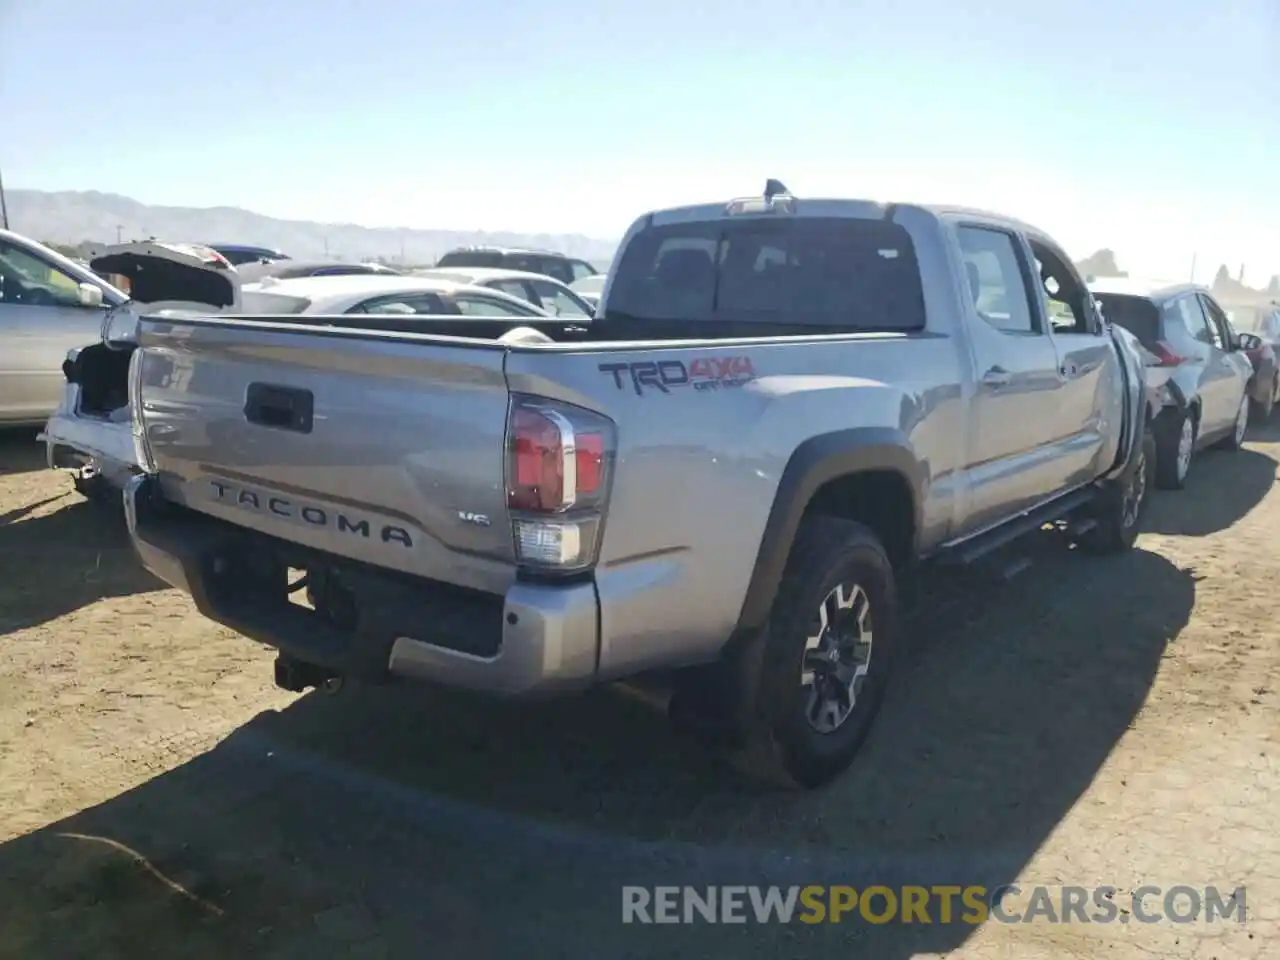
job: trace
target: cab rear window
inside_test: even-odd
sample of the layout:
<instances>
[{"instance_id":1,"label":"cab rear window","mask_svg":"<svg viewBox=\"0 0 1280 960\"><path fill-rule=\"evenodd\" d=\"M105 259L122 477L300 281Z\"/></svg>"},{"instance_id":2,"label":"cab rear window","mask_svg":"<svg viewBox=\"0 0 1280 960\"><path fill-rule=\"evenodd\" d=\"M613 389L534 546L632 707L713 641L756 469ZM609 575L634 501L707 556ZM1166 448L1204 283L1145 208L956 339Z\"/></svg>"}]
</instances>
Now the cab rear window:
<instances>
[{"instance_id":1,"label":"cab rear window","mask_svg":"<svg viewBox=\"0 0 1280 960\"><path fill-rule=\"evenodd\" d=\"M726 323L752 336L752 326L793 328L795 332L910 331L924 329L926 316L920 274L913 246L905 229L889 221L854 218L801 218L695 222L651 227L633 237L620 257L605 316L631 321L690 325Z\"/></svg>"}]
</instances>

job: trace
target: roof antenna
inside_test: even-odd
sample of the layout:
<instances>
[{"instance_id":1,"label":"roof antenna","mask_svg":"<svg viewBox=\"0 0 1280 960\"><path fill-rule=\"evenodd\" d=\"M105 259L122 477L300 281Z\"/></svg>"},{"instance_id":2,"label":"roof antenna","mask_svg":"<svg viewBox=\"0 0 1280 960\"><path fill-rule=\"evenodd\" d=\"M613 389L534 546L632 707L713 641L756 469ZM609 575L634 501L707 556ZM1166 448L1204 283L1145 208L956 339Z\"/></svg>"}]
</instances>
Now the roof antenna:
<instances>
[{"instance_id":1,"label":"roof antenna","mask_svg":"<svg viewBox=\"0 0 1280 960\"><path fill-rule=\"evenodd\" d=\"M776 179L767 179L764 195L765 200L772 200L777 194L790 195L789 191L782 182Z\"/></svg>"}]
</instances>

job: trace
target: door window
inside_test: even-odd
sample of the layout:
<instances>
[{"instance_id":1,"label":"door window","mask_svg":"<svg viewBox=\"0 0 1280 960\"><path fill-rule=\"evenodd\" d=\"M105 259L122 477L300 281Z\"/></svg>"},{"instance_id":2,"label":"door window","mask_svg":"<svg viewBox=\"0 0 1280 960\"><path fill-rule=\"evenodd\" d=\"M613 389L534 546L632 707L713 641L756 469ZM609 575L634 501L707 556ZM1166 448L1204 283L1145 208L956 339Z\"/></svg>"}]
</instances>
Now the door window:
<instances>
[{"instance_id":1,"label":"door window","mask_svg":"<svg viewBox=\"0 0 1280 960\"><path fill-rule=\"evenodd\" d=\"M478 267L485 268L498 267L502 265L502 254L497 251L473 250L457 250L448 252L438 259L435 266L440 268L453 267Z\"/></svg>"},{"instance_id":2,"label":"door window","mask_svg":"<svg viewBox=\"0 0 1280 960\"><path fill-rule=\"evenodd\" d=\"M1182 296L1177 302L1176 306L1184 327L1193 338L1204 344L1214 345L1216 336L1202 308L1198 297L1194 295Z\"/></svg>"},{"instance_id":3,"label":"door window","mask_svg":"<svg viewBox=\"0 0 1280 960\"><path fill-rule=\"evenodd\" d=\"M572 274L572 282L596 275L597 271L590 265L581 261L571 261L570 266Z\"/></svg>"},{"instance_id":4,"label":"door window","mask_svg":"<svg viewBox=\"0 0 1280 960\"><path fill-rule=\"evenodd\" d=\"M1274 342L1280 339L1280 312L1273 312L1266 316L1262 323L1260 331L1261 335L1270 342Z\"/></svg>"},{"instance_id":5,"label":"door window","mask_svg":"<svg viewBox=\"0 0 1280 960\"><path fill-rule=\"evenodd\" d=\"M527 312L521 311L517 305L501 301L497 299L468 294L455 295L453 300L459 312L465 315L485 317L526 317L537 316L531 310Z\"/></svg>"},{"instance_id":6,"label":"door window","mask_svg":"<svg viewBox=\"0 0 1280 960\"><path fill-rule=\"evenodd\" d=\"M985 322L1004 332L1026 334L1040 332L1016 238L1007 232L983 227L961 226L957 230L970 293L977 313Z\"/></svg>"},{"instance_id":7,"label":"door window","mask_svg":"<svg viewBox=\"0 0 1280 960\"><path fill-rule=\"evenodd\" d=\"M441 298L433 294L413 294L400 296L390 295L370 299L350 309L348 313L390 314L395 315L446 315L452 313Z\"/></svg>"},{"instance_id":8,"label":"door window","mask_svg":"<svg viewBox=\"0 0 1280 960\"><path fill-rule=\"evenodd\" d=\"M1214 339L1214 344L1218 349L1230 350L1232 342L1228 320L1224 312L1213 299L1201 294L1199 298L1203 311L1207 319L1210 332Z\"/></svg>"},{"instance_id":9,"label":"door window","mask_svg":"<svg viewBox=\"0 0 1280 960\"><path fill-rule=\"evenodd\" d=\"M507 266L511 269L520 270L548 276L567 284L573 280L573 276L567 262L557 257L553 257L534 255L511 255L508 259Z\"/></svg>"},{"instance_id":10,"label":"door window","mask_svg":"<svg viewBox=\"0 0 1280 960\"><path fill-rule=\"evenodd\" d=\"M587 317L592 314L589 310L584 309L584 305L579 302L562 288L553 283L541 281L530 281L529 284L538 298L539 304L546 311L556 316L565 317Z\"/></svg>"},{"instance_id":11,"label":"door window","mask_svg":"<svg viewBox=\"0 0 1280 960\"><path fill-rule=\"evenodd\" d=\"M484 285L507 295L526 301L533 302L531 293L524 280L507 279L494 281Z\"/></svg>"},{"instance_id":12,"label":"door window","mask_svg":"<svg viewBox=\"0 0 1280 960\"><path fill-rule=\"evenodd\" d=\"M0 241L0 303L15 305L57 307L79 307L79 281L52 264L15 244Z\"/></svg>"}]
</instances>

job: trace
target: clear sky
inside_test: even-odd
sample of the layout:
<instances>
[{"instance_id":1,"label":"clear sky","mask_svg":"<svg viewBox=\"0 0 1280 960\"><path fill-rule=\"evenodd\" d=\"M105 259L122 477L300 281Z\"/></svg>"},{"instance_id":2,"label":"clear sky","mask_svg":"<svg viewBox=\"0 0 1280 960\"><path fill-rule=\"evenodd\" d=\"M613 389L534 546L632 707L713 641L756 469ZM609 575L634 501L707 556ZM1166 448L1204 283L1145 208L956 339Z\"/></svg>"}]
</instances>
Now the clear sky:
<instances>
[{"instance_id":1,"label":"clear sky","mask_svg":"<svg viewBox=\"0 0 1280 960\"><path fill-rule=\"evenodd\" d=\"M1130 271L1183 276L1198 251L1201 279L1224 261L1255 284L1280 270L1280 0L1070 0L1054 5L1004 0L793 1L647 0L627 4L472 0L174 2L147 0L0 0L0 168L9 187L104 190L151 203L198 206L233 205L280 217L394 226L575 232L612 239L647 208L760 192L767 177L780 177L796 194L955 202L995 208L1038 223L1079 256L1110 245Z\"/></svg>"}]
</instances>

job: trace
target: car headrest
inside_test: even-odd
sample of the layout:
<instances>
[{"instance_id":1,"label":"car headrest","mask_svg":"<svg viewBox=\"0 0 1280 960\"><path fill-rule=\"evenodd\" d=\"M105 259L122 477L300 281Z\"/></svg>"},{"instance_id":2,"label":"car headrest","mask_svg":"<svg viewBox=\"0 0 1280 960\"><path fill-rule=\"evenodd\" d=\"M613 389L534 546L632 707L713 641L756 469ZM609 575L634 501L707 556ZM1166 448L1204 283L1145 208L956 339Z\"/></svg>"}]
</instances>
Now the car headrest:
<instances>
[{"instance_id":1,"label":"car headrest","mask_svg":"<svg viewBox=\"0 0 1280 960\"><path fill-rule=\"evenodd\" d=\"M663 282L686 286L695 286L712 275L714 269L711 256L707 251L696 249L680 249L666 252L661 257L658 263L656 272L658 279Z\"/></svg>"}]
</instances>

